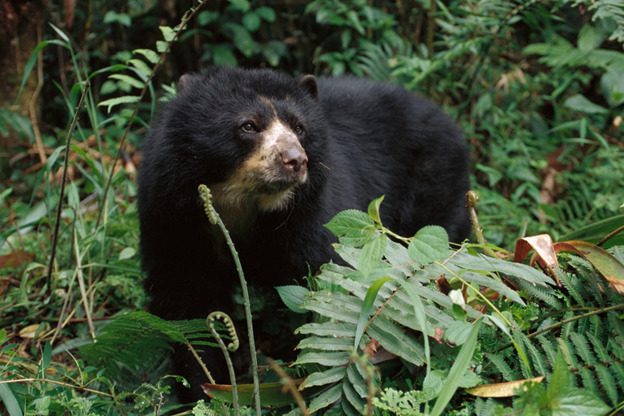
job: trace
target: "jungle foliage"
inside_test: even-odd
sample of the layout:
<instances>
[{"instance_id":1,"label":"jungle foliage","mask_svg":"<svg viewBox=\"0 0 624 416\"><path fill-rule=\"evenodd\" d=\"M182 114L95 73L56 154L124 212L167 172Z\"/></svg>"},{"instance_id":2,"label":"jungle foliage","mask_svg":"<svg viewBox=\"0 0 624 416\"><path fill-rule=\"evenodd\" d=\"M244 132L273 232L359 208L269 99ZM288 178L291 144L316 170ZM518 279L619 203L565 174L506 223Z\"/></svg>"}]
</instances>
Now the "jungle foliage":
<instances>
[{"instance_id":1,"label":"jungle foliage","mask_svg":"<svg viewBox=\"0 0 624 416\"><path fill-rule=\"evenodd\" d=\"M618 0L573 0L363 1L318 0L307 2L229 0L198 2L92 0L86 5L49 1L41 17L43 37L23 68L23 78L14 84L16 95L31 77L39 79L39 112L30 113L7 99L0 108L0 136L3 142L0 190L0 407L5 414L162 414L172 412L202 415L261 413L252 399L257 388L266 414L487 415L604 415L624 412L624 174L624 5ZM238 337L228 325L215 324L216 338L204 320L168 322L143 311L146 301L138 255L135 175L141 138L160 102L175 94L174 81L182 74L212 65L263 66L295 74L339 75L344 73L400 84L443 105L464 129L474 165L473 188L480 199L468 202L475 223L475 241L450 247L444 229L428 226L413 236L398 236L379 222L382 198L372 202L367 212L343 211L326 226L341 240L336 249L347 265L326 264L305 286L278 287L279 300L253 295L248 303L255 316L270 321L285 308L299 342L295 363L260 362L260 384L254 388L249 377L241 377L236 392L205 387L215 398L185 410L176 403L171 385L182 381L170 374L166 354L176 341L193 349L216 348L220 337L227 343Z\"/></svg>"}]
</instances>

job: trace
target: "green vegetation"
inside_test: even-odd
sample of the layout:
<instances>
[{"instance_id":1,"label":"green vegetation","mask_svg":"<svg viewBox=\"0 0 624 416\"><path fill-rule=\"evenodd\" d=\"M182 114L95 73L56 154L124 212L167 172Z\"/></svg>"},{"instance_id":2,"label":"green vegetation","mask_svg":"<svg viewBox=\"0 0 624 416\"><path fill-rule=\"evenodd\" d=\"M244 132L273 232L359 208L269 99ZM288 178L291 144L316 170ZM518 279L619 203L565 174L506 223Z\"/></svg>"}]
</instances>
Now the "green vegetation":
<instances>
[{"instance_id":1,"label":"green vegetation","mask_svg":"<svg viewBox=\"0 0 624 416\"><path fill-rule=\"evenodd\" d=\"M265 414L298 414L453 415L615 415L624 412L624 232L609 234L624 227L624 126L624 5L618 0L498 1L314 1L310 3L238 0L201 2L91 0L88 6L50 3L37 18L44 35L27 53L19 77L6 82L10 95L0 108L0 173L0 413L12 415L80 415L192 413L199 415L256 413L250 376L238 381L238 406L233 408L231 391L211 391L217 398L188 410L177 406L166 356L174 341L197 349L218 347L206 321L168 322L144 312L146 302L138 255L135 171L139 161L137 149L158 103L176 92L172 82L182 73L212 65L270 66L290 73L351 74L401 84L442 104L462 127L471 146L474 169L473 186L480 199L476 210L485 240L450 248L444 230L428 226L413 236L397 236L379 222L382 199L371 202L368 212L345 211L326 226L341 239L336 249L349 266L325 265L308 287L290 286L277 288L284 305L308 321L294 325L301 342L294 366L261 365L259 392ZM268 321L274 312L252 291L249 307ZM17 104L18 96L39 96L38 112ZM214 325L226 344L234 335L228 325Z\"/></svg>"}]
</instances>

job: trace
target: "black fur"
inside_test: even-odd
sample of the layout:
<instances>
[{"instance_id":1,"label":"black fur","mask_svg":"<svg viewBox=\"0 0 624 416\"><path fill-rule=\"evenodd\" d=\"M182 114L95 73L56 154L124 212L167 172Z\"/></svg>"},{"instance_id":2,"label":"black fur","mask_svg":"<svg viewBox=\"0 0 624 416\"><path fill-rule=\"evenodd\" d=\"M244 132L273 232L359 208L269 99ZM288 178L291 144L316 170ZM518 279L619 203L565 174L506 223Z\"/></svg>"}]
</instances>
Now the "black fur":
<instances>
[{"instance_id":1,"label":"black fur","mask_svg":"<svg viewBox=\"0 0 624 416\"><path fill-rule=\"evenodd\" d=\"M149 291L152 297L151 312L168 319L204 318L212 310L232 311L230 296L239 281L227 248L215 227L208 224L196 189L201 182L212 188L226 181L258 146L241 132L241 123L251 117L263 126L276 116L290 127L295 121L303 125L303 132L298 138L307 155L307 181L296 188L293 198L283 210L262 213L252 206L244 206L235 212L220 212L230 223L233 238L249 283L271 286L289 284L328 261L337 259L330 244L336 240L323 226L339 211L351 208L365 210L370 201L382 195L386 196L381 208L383 224L401 235L412 236L422 225L437 224L445 227L453 241L461 241L469 235L469 222L464 207L464 194L469 189L467 151L462 135L452 120L435 105L396 86L349 78L319 78L317 86L312 77L294 79L270 70L250 70L216 68L203 75L183 76L178 97L166 105L153 124L143 146L139 178L139 211L141 227L141 253ZM194 383L206 382L199 372L184 370L191 357L177 353L178 369ZM209 364L219 382L228 382L219 352L208 355Z\"/></svg>"}]
</instances>

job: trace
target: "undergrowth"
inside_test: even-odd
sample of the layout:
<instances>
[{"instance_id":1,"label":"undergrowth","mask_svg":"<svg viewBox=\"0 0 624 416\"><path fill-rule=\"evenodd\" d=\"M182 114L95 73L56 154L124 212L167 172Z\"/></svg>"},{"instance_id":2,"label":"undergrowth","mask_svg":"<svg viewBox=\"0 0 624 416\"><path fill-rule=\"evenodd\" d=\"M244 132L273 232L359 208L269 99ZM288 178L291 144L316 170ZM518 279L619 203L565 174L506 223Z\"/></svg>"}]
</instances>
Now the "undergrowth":
<instances>
[{"instance_id":1,"label":"undergrowth","mask_svg":"<svg viewBox=\"0 0 624 416\"><path fill-rule=\"evenodd\" d=\"M444 230L429 226L414 236L397 236L379 222L380 199L372 203L367 213L347 210L327 225L341 239L336 249L347 265L327 264L307 287L278 287L280 298L289 309L308 320L296 330L301 338L298 358L291 368L273 364L274 373L261 364L260 396L267 413L296 415L316 411L326 414L455 415L620 414L624 408L624 284L624 235L601 239L623 226L624 168L621 126L624 108L624 7L617 1L506 1L414 2L313 1L304 10L321 29L310 55L318 73L349 73L402 84L445 105L463 127L475 162L473 185L480 197L479 218L486 239L450 248ZM176 342L198 350L218 346L205 321L166 322L143 311L146 301L139 264L134 175L139 162L136 147L160 100L176 92L170 85L158 86L154 79L175 44L205 39L200 61L211 64L266 63L272 67L292 61L296 53L271 30L287 14L275 2L222 1L223 14L199 1L176 26L162 26L156 47L120 51L101 66L63 30L50 25L51 35L39 45L26 65L25 80L36 67L38 51L64 50L73 76L68 89L55 79L56 101L62 103L66 117L41 137L45 150L41 165L27 166L29 144L38 141L31 121L7 108L0 108L0 136L18 135L26 145L0 189L0 343L0 397L4 414L155 414L192 412L179 406L171 392L181 378L170 375L167 353ZM231 392L210 392L217 398L194 407L193 414L252 414L251 387L239 384L240 407L233 409ZM508 259L521 236L549 233L557 243L540 240L553 254L535 253L544 271ZM117 11L105 24L125 26L131 16ZM217 328L225 340L232 334L226 327Z\"/></svg>"}]
</instances>

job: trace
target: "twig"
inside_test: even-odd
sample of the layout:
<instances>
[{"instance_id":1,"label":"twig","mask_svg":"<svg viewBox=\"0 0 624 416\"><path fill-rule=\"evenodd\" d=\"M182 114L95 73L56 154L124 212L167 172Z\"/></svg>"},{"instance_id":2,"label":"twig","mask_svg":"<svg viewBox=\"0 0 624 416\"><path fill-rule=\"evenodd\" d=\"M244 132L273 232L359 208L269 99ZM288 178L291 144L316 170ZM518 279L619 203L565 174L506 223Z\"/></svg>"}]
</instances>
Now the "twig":
<instances>
[{"instance_id":1,"label":"twig","mask_svg":"<svg viewBox=\"0 0 624 416\"><path fill-rule=\"evenodd\" d=\"M68 167L71 139L78 122L80 112L84 105L85 99L90 89L90 85L88 80L84 85L80 101L75 110L75 116L73 119L65 141L65 153L60 192L56 216L56 220L54 230L52 237L52 244L50 257L49 261L46 281L47 285L47 294L50 295L52 291L52 284L51 277L56 251L58 240L59 229L64 196L66 179Z\"/></svg>"}]
</instances>

